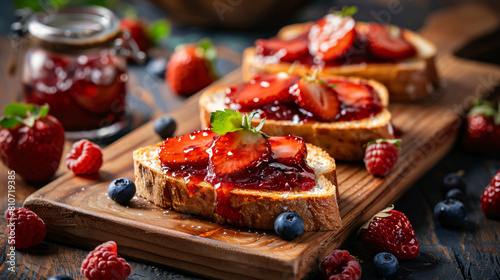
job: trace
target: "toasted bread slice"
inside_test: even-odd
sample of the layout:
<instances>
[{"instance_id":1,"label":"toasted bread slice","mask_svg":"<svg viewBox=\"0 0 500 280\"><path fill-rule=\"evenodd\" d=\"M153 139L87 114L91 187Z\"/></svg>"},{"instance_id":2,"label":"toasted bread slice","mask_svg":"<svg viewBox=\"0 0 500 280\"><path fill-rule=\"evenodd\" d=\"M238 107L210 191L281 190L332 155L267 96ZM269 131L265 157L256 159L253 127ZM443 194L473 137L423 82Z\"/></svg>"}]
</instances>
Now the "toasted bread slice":
<instances>
[{"instance_id":1,"label":"toasted bread slice","mask_svg":"<svg viewBox=\"0 0 500 280\"><path fill-rule=\"evenodd\" d=\"M337 203L336 176L336 167L334 159L321 149L307 143L307 163L314 170L316 177L316 186L309 191L268 191L235 189L231 190L230 206L240 209L242 220L236 221L225 219L216 213L217 194L213 186L206 182L202 182L195 186L194 195L190 195L184 179L167 176L162 172L157 150L161 144L140 148L133 153L137 194L161 207L180 212L193 214L211 218L222 224L231 224L250 228L265 229L273 229L276 217L283 212L295 212L301 216L305 225L304 231L335 230L342 224Z\"/></svg>"},{"instance_id":2,"label":"toasted bread slice","mask_svg":"<svg viewBox=\"0 0 500 280\"><path fill-rule=\"evenodd\" d=\"M327 66L322 69L320 75L327 76L331 75L358 76L379 81L385 85L389 91L391 101L412 101L422 99L428 97L434 90L434 86L438 85L438 78L435 63L436 49L434 45L419 35L406 29L403 36L414 46L417 52L417 56L409 59L402 60L396 63L379 63L357 64L337 66ZM285 72L289 70L292 63L286 62L281 62L274 64L265 62L262 58L256 54L255 47L250 47L245 50L243 56L243 63L242 70L245 81L249 80L257 74L263 74ZM293 39L307 30L312 23L304 23L290 25L282 28L276 36L280 39ZM295 67L293 72L302 76L313 71L310 66L300 64ZM366 28L366 23L357 22L356 25L356 30Z\"/></svg>"},{"instance_id":3,"label":"toasted bread slice","mask_svg":"<svg viewBox=\"0 0 500 280\"><path fill-rule=\"evenodd\" d=\"M372 86L379 96L384 109L374 117L353 121L296 123L292 121L271 120L267 119L262 130L270 135L277 136L285 136L289 134L302 137L305 142L321 147L333 157L338 160L361 160L364 156L365 144L369 142L380 138L389 139L394 139L393 130L390 122L391 118L391 114L386 107L389 101L387 90L383 85L375 81L352 77L345 77L339 76L334 78L340 80L347 80L356 83L361 81ZM226 108L224 101L225 97L225 90L228 86L221 86L208 89L202 93L199 101L201 122L203 127L208 127L210 123L210 113L214 111ZM253 125L258 126L260 119L253 119Z\"/></svg>"}]
</instances>

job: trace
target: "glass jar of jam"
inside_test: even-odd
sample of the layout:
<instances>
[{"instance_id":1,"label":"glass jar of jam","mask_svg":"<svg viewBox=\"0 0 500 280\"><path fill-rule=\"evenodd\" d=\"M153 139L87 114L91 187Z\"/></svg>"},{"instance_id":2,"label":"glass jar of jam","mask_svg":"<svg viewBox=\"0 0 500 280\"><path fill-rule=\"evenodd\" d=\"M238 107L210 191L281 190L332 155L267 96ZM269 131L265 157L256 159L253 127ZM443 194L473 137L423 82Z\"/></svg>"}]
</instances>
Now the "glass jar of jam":
<instances>
[{"instance_id":1,"label":"glass jar of jam","mask_svg":"<svg viewBox=\"0 0 500 280\"><path fill-rule=\"evenodd\" d=\"M119 19L108 9L101 7L79 7L60 10L54 13L40 12L31 16L24 27L27 33L29 45L23 64L21 77L24 93L25 101L29 103L49 104L51 113L61 122L70 138L92 138L119 131L128 122L125 109L126 101L126 83L128 78L126 68L126 61L121 49L126 49L128 54L133 53L127 47L127 43L119 27Z\"/></svg>"}]
</instances>

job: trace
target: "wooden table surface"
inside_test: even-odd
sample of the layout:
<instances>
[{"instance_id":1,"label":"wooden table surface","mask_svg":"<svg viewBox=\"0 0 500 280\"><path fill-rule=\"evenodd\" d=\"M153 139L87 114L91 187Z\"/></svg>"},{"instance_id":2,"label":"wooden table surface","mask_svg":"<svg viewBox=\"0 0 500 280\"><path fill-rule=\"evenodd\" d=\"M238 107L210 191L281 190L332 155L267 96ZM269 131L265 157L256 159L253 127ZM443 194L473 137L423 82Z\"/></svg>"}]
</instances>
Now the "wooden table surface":
<instances>
[{"instance_id":1,"label":"wooden table surface","mask_svg":"<svg viewBox=\"0 0 500 280\"><path fill-rule=\"evenodd\" d=\"M464 154L457 143L453 151L437 164L394 204L396 209L406 214L412 223L421 247L421 254L414 260L400 262L400 267L397 273L386 279L500 279L500 221L485 218L480 209L480 197L484 188L500 167L500 160L498 156L481 157ZM7 257L6 222L0 217L0 279L45 279L55 274L66 274L76 279L82 279L79 270L81 263L88 251L77 248L46 241L36 247L16 251L16 263L14 272L8 271ZM440 182L447 173L464 169L464 177L468 186L465 202L468 213L466 225L462 229L451 230L443 228L436 224L432 218L432 211L435 204L444 198L440 190ZM133 269L129 279L191 279L196 276L177 271L173 268L127 259ZM361 260L363 269L362 279L377 279L371 267L372 255L361 246L358 237L353 235L346 243L344 247ZM16 79L7 77L2 70L0 78L0 108L9 102L18 98L19 83ZM35 191L35 187L26 184L18 176L15 190L16 206L21 206L25 198ZM7 206L7 168L0 164L0 210L3 214ZM6 37L0 37L0 65L5 65L9 48L9 43ZM488 12L486 8L474 6L462 6L462 12L474 11L480 17ZM161 108L154 107L150 97L145 97L141 100L153 109L157 115ZM494 89L489 83L486 88L493 93L500 93L498 88ZM62 163L57 176L67 172ZM160 94L165 95L166 87L159 87ZM457 46L449 45L448 49L439 51L449 51ZM71 143L67 142L64 154L68 151ZM447 38L429 38L444 41ZM139 68L138 77L144 71ZM426 28L439 28L437 25ZM141 81L134 81L138 86Z\"/></svg>"}]
</instances>

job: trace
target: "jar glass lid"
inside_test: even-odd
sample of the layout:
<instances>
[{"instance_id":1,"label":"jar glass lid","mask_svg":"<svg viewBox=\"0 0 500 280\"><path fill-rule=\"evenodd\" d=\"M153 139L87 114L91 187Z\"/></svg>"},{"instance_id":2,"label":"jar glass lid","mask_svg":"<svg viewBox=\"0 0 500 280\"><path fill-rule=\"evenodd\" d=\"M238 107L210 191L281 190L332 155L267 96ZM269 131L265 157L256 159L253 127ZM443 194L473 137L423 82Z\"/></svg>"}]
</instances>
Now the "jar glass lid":
<instances>
[{"instance_id":1,"label":"jar glass lid","mask_svg":"<svg viewBox=\"0 0 500 280\"><path fill-rule=\"evenodd\" d=\"M119 21L112 11L103 7L90 7L79 7L64 9L56 11L50 11L38 12L31 17L27 24L27 30L33 36L39 39L53 43L72 44L72 45L98 43L108 40L115 37L119 31Z\"/></svg>"}]
</instances>

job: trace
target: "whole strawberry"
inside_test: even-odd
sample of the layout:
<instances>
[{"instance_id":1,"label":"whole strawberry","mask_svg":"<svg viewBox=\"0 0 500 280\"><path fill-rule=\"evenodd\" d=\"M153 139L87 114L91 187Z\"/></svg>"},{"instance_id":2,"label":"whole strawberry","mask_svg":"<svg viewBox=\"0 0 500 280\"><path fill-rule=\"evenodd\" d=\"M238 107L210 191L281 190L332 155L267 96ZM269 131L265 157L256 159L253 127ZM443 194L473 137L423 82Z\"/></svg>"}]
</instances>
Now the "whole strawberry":
<instances>
[{"instance_id":1,"label":"whole strawberry","mask_svg":"<svg viewBox=\"0 0 500 280\"><path fill-rule=\"evenodd\" d=\"M0 158L8 168L12 169L27 181L33 183L44 183L50 180L57 171L60 161L63 149L65 138L63 126L56 118L48 114L49 110L47 105L40 107L36 105L29 105L16 103L12 103L4 108L4 116L0 121Z\"/></svg>"},{"instance_id":2,"label":"whole strawberry","mask_svg":"<svg viewBox=\"0 0 500 280\"><path fill-rule=\"evenodd\" d=\"M481 197L481 208L485 215L492 218L500 218L500 170L494 177L489 184L485 189L483 194Z\"/></svg>"},{"instance_id":3,"label":"whole strawberry","mask_svg":"<svg viewBox=\"0 0 500 280\"><path fill-rule=\"evenodd\" d=\"M376 252L387 252L391 253L401 260L412 259L418 256L419 252L419 246L414 231L410 222L404 214L389 207L378 213L361 228L361 233L363 245L370 250Z\"/></svg>"},{"instance_id":4,"label":"whole strawberry","mask_svg":"<svg viewBox=\"0 0 500 280\"><path fill-rule=\"evenodd\" d=\"M467 125L463 140L464 147L469 151L475 153L499 153L500 151L500 126L500 109L496 109L493 103L482 100L476 100L468 115L467 121ZM500 101L498 105L500 108Z\"/></svg>"},{"instance_id":5,"label":"whole strawberry","mask_svg":"<svg viewBox=\"0 0 500 280\"><path fill-rule=\"evenodd\" d=\"M217 78L213 71L212 62L215 57L215 49L209 41L206 40L197 44L183 46L177 49L172 56L167 66L166 79L173 91L179 95L184 96L188 96L204 88L212 83Z\"/></svg>"},{"instance_id":6,"label":"whole strawberry","mask_svg":"<svg viewBox=\"0 0 500 280\"><path fill-rule=\"evenodd\" d=\"M98 246L88 254L82 263L81 270L81 274L90 280L124 280L131 274L131 267L126 261L126 260L118 256L117 251L117 244L113 241L109 241Z\"/></svg>"},{"instance_id":7,"label":"whole strawberry","mask_svg":"<svg viewBox=\"0 0 500 280\"><path fill-rule=\"evenodd\" d=\"M16 208L12 210L7 209L4 214L7 221L7 227L9 230L9 236L13 236L13 239L9 238L8 240L9 244L17 249L21 248L25 248L38 245L42 242L46 234L46 228L42 219L35 213L25 208Z\"/></svg>"},{"instance_id":8,"label":"whole strawberry","mask_svg":"<svg viewBox=\"0 0 500 280\"><path fill-rule=\"evenodd\" d=\"M120 20L120 28L129 32L131 37L136 43L140 50L146 53L153 44L153 40L149 34L147 30L147 24L143 21L137 18L131 17L127 17Z\"/></svg>"},{"instance_id":9,"label":"whole strawberry","mask_svg":"<svg viewBox=\"0 0 500 280\"><path fill-rule=\"evenodd\" d=\"M396 163L398 159L399 155L400 146L399 144L401 140L399 139L378 139L368 143L366 148L364 161L366 169L373 175L382 177L386 176Z\"/></svg>"}]
</instances>

